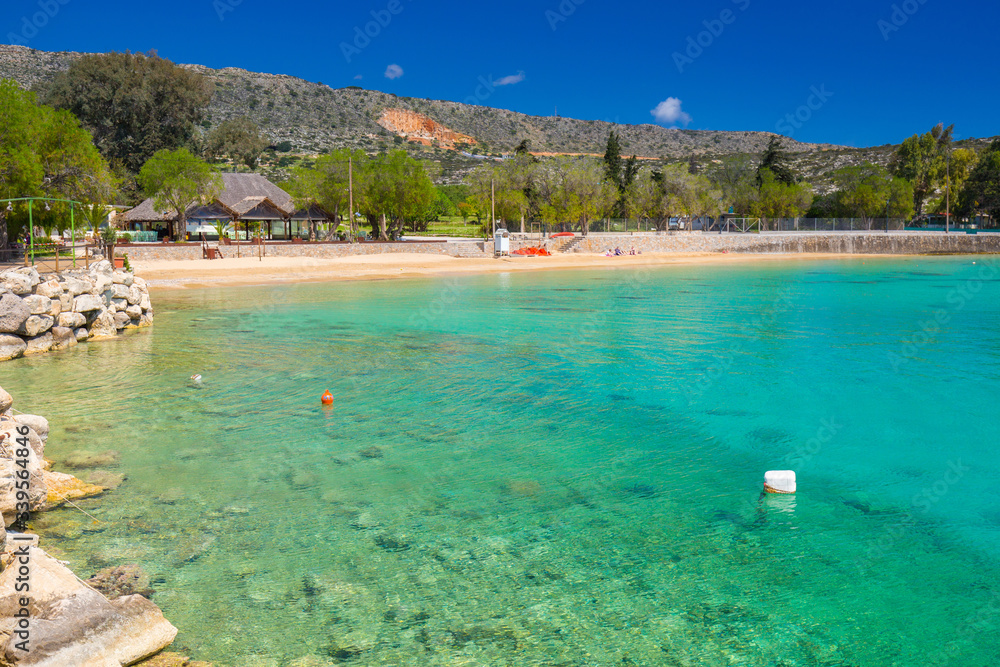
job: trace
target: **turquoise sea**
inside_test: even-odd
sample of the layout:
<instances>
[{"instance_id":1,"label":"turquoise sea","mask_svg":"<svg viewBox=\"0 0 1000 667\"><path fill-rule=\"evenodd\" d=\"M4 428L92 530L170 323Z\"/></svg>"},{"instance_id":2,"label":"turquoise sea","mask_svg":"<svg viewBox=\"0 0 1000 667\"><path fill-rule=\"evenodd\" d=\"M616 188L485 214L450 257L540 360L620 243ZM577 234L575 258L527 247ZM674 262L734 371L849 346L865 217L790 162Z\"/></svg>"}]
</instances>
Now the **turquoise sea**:
<instances>
[{"instance_id":1,"label":"turquoise sea","mask_svg":"<svg viewBox=\"0 0 1000 667\"><path fill-rule=\"evenodd\" d=\"M996 666L1000 660L1000 262L983 257L805 261L500 275L154 292L155 326L119 341L3 364L0 381L23 411L45 414L53 425L46 455L60 468L84 477L103 471L127 475L117 490L80 504L95 520L72 507L37 516L33 523L48 549L85 577L108 565L137 562L151 577L155 600L180 631L175 649L218 665L385 665ZM764 471L791 468L799 474L797 495L760 497ZM97 470L66 465L114 449ZM326 388L337 397L332 409L319 405Z\"/></svg>"}]
</instances>

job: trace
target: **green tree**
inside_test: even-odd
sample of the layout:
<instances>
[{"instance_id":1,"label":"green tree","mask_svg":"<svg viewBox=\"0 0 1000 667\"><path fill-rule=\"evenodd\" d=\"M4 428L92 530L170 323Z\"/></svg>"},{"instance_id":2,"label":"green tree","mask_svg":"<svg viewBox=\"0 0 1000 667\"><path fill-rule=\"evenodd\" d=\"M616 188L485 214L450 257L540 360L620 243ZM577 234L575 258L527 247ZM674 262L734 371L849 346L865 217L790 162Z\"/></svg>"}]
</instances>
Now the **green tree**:
<instances>
[{"instance_id":1,"label":"green tree","mask_svg":"<svg viewBox=\"0 0 1000 667\"><path fill-rule=\"evenodd\" d=\"M113 184L113 177L106 162L95 147L89 134L72 114L38 104L34 93L21 90L13 80L1 80L0 86L0 196L14 198L37 196L85 200L93 193ZM8 246L9 234L17 236L27 223L27 206L22 203L14 206L10 213L0 205L0 249ZM60 206L53 205L49 215L38 213L37 222L48 228L62 230L69 218Z\"/></svg>"},{"instance_id":2,"label":"green tree","mask_svg":"<svg viewBox=\"0 0 1000 667\"><path fill-rule=\"evenodd\" d=\"M205 203L219 194L223 186L221 176L216 168L195 156L185 147L173 151L161 150L154 154L143 166L138 175L138 181L147 196L152 198L154 206L157 210L174 212L173 229L170 235L176 239L182 238L186 231L186 211L195 202Z\"/></svg>"},{"instance_id":3,"label":"green tree","mask_svg":"<svg viewBox=\"0 0 1000 667\"><path fill-rule=\"evenodd\" d=\"M764 181L763 172L769 171L776 182L786 185L795 185L796 178L791 167L789 153L782 148L783 137L772 136L760 159L757 171L757 181L758 187L762 187Z\"/></svg>"},{"instance_id":4,"label":"green tree","mask_svg":"<svg viewBox=\"0 0 1000 667\"><path fill-rule=\"evenodd\" d=\"M734 155L725 157L713 168L709 176L722 193L722 200L728 206L732 206L735 212L742 215L749 215L755 203L759 197L759 190L752 158L747 155Z\"/></svg>"},{"instance_id":5,"label":"green tree","mask_svg":"<svg viewBox=\"0 0 1000 667\"><path fill-rule=\"evenodd\" d=\"M895 176L909 180L913 187L914 208L917 215L922 215L925 199L944 181L947 165L947 156L952 141L953 125L945 128L943 124L939 124L923 135L914 135L903 142L894 154L890 167Z\"/></svg>"},{"instance_id":6,"label":"green tree","mask_svg":"<svg viewBox=\"0 0 1000 667\"><path fill-rule=\"evenodd\" d=\"M846 167L836 170L833 174L833 180L837 191L834 197L836 216L863 218L867 229L871 229L874 218L883 216L894 217L909 217L913 210L911 185L903 179L895 178L883 167L866 162L860 165Z\"/></svg>"},{"instance_id":7,"label":"green tree","mask_svg":"<svg viewBox=\"0 0 1000 667\"><path fill-rule=\"evenodd\" d=\"M156 151L171 150L186 145L193 135L211 98L211 89L206 80L196 72L179 67L151 52L147 54L117 53L86 55L75 61L67 71L57 74L44 91L44 101L53 106L71 111L92 134L96 145L109 161L121 164L135 174Z\"/></svg>"},{"instance_id":8,"label":"green tree","mask_svg":"<svg viewBox=\"0 0 1000 667\"><path fill-rule=\"evenodd\" d=\"M435 189L431 180L420 162L408 156L405 151L400 150L378 156L370 160L360 174L363 194L358 208L367 218L372 227L373 233L378 233L380 239L385 240L401 234L407 222L425 219L429 208L434 200Z\"/></svg>"},{"instance_id":9,"label":"green tree","mask_svg":"<svg viewBox=\"0 0 1000 667\"><path fill-rule=\"evenodd\" d=\"M958 210L964 216L971 216L984 213L992 217L995 225L1000 218L1000 139L994 139L990 145L981 155L965 181L960 194Z\"/></svg>"},{"instance_id":10,"label":"green tree","mask_svg":"<svg viewBox=\"0 0 1000 667\"><path fill-rule=\"evenodd\" d=\"M607 141L604 161L605 179L616 186L619 192L619 196L613 214L619 217L626 215L627 210L626 193L634 181L638 172L637 155L632 155L628 160L622 161L620 140L616 132L612 130Z\"/></svg>"},{"instance_id":11,"label":"green tree","mask_svg":"<svg viewBox=\"0 0 1000 667\"><path fill-rule=\"evenodd\" d=\"M761 182L759 197L751 208L751 214L764 220L776 218L786 218L801 217L810 207L813 197L812 188L808 183L796 184L789 184L781 181L769 170L765 169L760 172Z\"/></svg>"},{"instance_id":12,"label":"green tree","mask_svg":"<svg viewBox=\"0 0 1000 667\"><path fill-rule=\"evenodd\" d=\"M587 159L567 163L555 163L539 176L540 190L544 202L541 206L540 213L542 220L551 225L559 225L571 221L579 223L583 235L588 234L590 223L611 213L617 202L619 193L616 184L608 180L606 171L600 163Z\"/></svg>"},{"instance_id":13,"label":"green tree","mask_svg":"<svg viewBox=\"0 0 1000 667\"><path fill-rule=\"evenodd\" d=\"M260 157L270 144L269 140L252 120L244 116L240 116L223 122L208 134L205 140L205 153L211 160L220 156L226 156L236 165L244 165L253 173L259 162Z\"/></svg>"},{"instance_id":14,"label":"green tree","mask_svg":"<svg viewBox=\"0 0 1000 667\"><path fill-rule=\"evenodd\" d=\"M369 157L361 150L341 149L319 157L312 166L293 168L292 178L288 185L288 189L298 207L308 209L315 205L332 214L335 220L349 215L351 172L354 176L354 211L361 210L360 204L365 194L365 185L368 172ZM310 239L315 240L318 234L315 220L310 220ZM353 220L348 220L353 235Z\"/></svg>"},{"instance_id":15,"label":"green tree","mask_svg":"<svg viewBox=\"0 0 1000 667\"><path fill-rule=\"evenodd\" d=\"M718 214L722 207L721 201L722 193L706 176L691 173L683 164L672 164L659 171L653 171L639 178L628 191L627 206L630 215L652 220L658 230L666 230L670 217L698 217Z\"/></svg>"}]
</instances>

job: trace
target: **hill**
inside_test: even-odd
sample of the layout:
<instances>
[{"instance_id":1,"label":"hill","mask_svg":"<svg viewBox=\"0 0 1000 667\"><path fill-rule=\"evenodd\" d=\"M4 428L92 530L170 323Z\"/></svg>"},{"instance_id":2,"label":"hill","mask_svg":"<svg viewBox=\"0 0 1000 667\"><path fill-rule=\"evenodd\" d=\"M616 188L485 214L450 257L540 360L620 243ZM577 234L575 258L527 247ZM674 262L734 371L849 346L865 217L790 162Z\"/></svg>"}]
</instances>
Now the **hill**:
<instances>
[{"instance_id":1,"label":"hill","mask_svg":"<svg viewBox=\"0 0 1000 667\"><path fill-rule=\"evenodd\" d=\"M557 117L532 116L500 109L446 101L402 97L352 86L338 89L286 75L258 73L235 68L213 69L198 65L182 65L205 76L215 88L203 127L207 131L229 118L246 115L258 124L274 143L289 141L295 153L308 156L347 146L375 152L392 146L405 147L419 157L439 163L441 182L456 182L484 156L509 153L524 139L530 140L533 151L548 154L602 154L610 130L618 131L624 153L667 162L693 159L703 167L726 155L761 152L774 134L765 132L678 130L650 124L630 125ZM886 165L894 147L854 148L824 144L811 144L785 139L785 148L794 154L797 170L821 189L828 173L837 167L869 160ZM0 45L0 78L11 78L24 88L43 88L52 77L84 54L73 52L43 52L19 46Z\"/></svg>"}]
</instances>

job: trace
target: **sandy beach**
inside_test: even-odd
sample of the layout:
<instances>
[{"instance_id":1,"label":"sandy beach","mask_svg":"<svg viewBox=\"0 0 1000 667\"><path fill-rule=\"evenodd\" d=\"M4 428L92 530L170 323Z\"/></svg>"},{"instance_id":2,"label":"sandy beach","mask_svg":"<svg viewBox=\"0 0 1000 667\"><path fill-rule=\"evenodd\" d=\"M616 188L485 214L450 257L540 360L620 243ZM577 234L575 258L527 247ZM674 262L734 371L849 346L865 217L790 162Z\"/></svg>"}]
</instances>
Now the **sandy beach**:
<instances>
[{"instance_id":1,"label":"sandy beach","mask_svg":"<svg viewBox=\"0 0 1000 667\"><path fill-rule=\"evenodd\" d=\"M601 254L571 254L546 257L514 257L470 259L428 254L398 253L325 259L298 257L230 258L219 260L155 261L133 263L137 274L145 278L151 287L161 289L319 281L352 280L375 280L420 276L598 268L619 269L641 266L660 266L694 264L721 264L873 258L878 256L821 253L775 254L701 253L654 253L631 256L608 257Z\"/></svg>"}]
</instances>

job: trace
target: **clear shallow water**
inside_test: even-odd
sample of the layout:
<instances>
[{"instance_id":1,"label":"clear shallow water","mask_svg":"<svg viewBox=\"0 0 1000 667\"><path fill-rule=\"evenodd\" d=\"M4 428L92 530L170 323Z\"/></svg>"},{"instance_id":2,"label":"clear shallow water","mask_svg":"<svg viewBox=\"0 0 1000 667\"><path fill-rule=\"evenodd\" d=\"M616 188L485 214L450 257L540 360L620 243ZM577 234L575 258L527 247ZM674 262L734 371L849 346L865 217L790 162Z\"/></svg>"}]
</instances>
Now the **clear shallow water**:
<instances>
[{"instance_id":1,"label":"clear shallow water","mask_svg":"<svg viewBox=\"0 0 1000 667\"><path fill-rule=\"evenodd\" d=\"M106 565L137 561L152 575L156 601L180 631L177 643L188 654L223 665L317 664L412 665L995 665L1000 659L1000 460L995 402L1000 392L1000 279L981 258L938 258L535 274L394 282L240 288L155 294L156 326L120 342L4 364L1 383L22 410L44 413L54 425L46 455L58 462L74 451L118 450L127 480L116 492L81 504L99 523L70 508L37 517L35 528L83 577ZM765 469L796 468L801 492L794 497L758 498ZM327 387L338 397L334 410L323 410L317 398ZM926 335L937 309L947 321ZM196 371L206 379L199 390L186 381Z\"/></svg>"}]
</instances>

